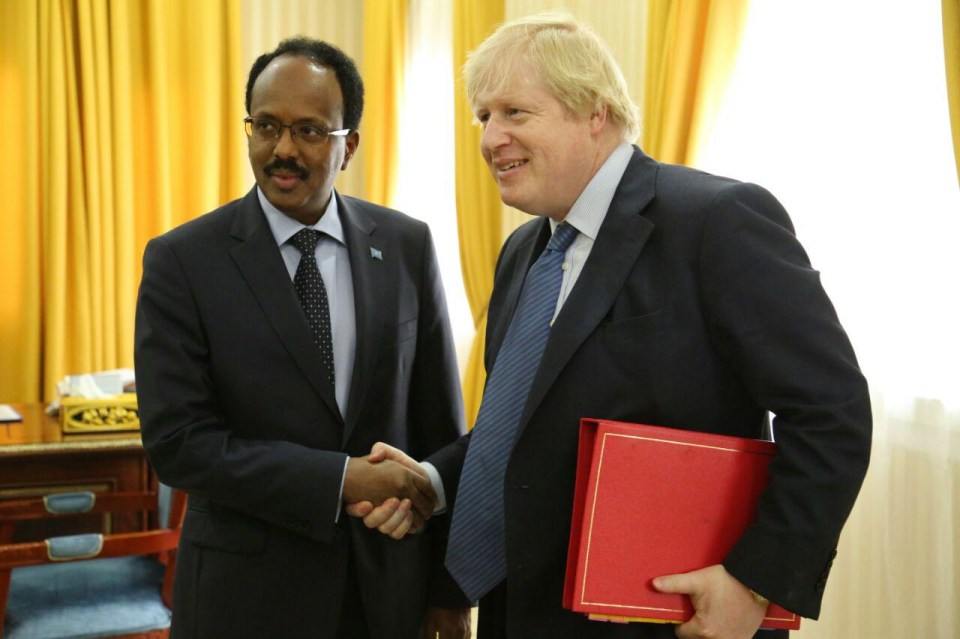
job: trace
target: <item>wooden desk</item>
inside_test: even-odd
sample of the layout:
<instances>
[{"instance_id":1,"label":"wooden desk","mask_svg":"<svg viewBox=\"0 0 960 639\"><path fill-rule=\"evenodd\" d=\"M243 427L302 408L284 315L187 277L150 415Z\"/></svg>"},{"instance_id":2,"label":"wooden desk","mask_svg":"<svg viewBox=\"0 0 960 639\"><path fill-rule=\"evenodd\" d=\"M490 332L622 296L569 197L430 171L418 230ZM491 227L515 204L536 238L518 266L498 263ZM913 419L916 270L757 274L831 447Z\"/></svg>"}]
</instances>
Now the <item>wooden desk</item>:
<instances>
[{"instance_id":1,"label":"wooden desk","mask_svg":"<svg viewBox=\"0 0 960 639\"><path fill-rule=\"evenodd\" d=\"M89 490L95 492L146 490L156 486L138 433L62 435L58 419L46 415L41 404L20 404L13 407L24 417L22 422L0 424L0 500L40 495L55 491ZM144 529L147 522L137 513L122 513L115 516L87 515L58 522L54 526L50 521L27 522L17 526L13 541L37 540L56 534L67 534L79 532L126 532Z\"/></svg>"}]
</instances>

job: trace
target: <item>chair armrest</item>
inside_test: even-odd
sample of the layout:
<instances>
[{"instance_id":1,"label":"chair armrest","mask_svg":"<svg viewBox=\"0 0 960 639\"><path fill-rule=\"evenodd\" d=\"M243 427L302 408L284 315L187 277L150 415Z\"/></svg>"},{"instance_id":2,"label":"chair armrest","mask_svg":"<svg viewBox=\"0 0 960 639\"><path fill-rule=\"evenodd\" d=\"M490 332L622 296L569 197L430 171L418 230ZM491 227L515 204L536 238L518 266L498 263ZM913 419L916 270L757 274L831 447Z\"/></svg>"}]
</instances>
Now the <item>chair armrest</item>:
<instances>
[{"instance_id":1,"label":"chair armrest","mask_svg":"<svg viewBox=\"0 0 960 639\"><path fill-rule=\"evenodd\" d=\"M103 534L82 534L76 535L53 537L46 540L48 558L52 561L67 561L97 557L103 549L104 538Z\"/></svg>"},{"instance_id":2,"label":"chair armrest","mask_svg":"<svg viewBox=\"0 0 960 639\"><path fill-rule=\"evenodd\" d=\"M94 507L96 503L96 494L91 491L84 491L82 492L56 493L44 496L43 501L45 509L49 514L67 514L86 513L91 511Z\"/></svg>"},{"instance_id":3,"label":"chair armrest","mask_svg":"<svg viewBox=\"0 0 960 639\"><path fill-rule=\"evenodd\" d=\"M180 535L179 529L164 529L154 531L108 535L82 535L54 538L38 542L11 544L0 546L0 571L26 566L65 561L123 556L159 554L176 549ZM66 541L71 538L102 537L102 544L99 551L91 553L93 547L92 540L85 545L77 541ZM70 556L70 552L75 552L78 556ZM80 548L85 548L87 552L80 552ZM56 557L50 554L56 552Z\"/></svg>"},{"instance_id":4,"label":"chair armrest","mask_svg":"<svg viewBox=\"0 0 960 639\"><path fill-rule=\"evenodd\" d=\"M98 513L122 511L155 511L158 507L157 494L148 492L128 492L106 493L73 492L69 493L56 493L41 497L0 501L0 520L7 522L39 519L88 513Z\"/></svg>"}]
</instances>

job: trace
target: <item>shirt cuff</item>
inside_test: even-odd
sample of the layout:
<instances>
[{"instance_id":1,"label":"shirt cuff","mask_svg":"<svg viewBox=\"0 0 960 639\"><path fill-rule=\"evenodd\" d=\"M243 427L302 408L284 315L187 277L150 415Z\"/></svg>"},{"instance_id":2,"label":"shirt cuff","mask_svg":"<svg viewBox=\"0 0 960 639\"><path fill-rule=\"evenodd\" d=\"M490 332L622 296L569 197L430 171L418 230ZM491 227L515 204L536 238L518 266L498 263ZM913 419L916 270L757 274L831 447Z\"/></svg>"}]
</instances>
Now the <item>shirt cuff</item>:
<instances>
[{"instance_id":1,"label":"shirt cuff","mask_svg":"<svg viewBox=\"0 0 960 639\"><path fill-rule=\"evenodd\" d=\"M446 509L446 502L444 489L438 470L430 463L423 460L420 464L427 472L435 492L436 496L436 504L433 513L434 515L444 513Z\"/></svg>"},{"instance_id":2,"label":"shirt cuff","mask_svg":"<svg viewBox=\"0 0 960 639\"><path fill-rule=\"evenodd\" d=\"M343 473L342 474L339 492L339 498L337 502L337 507L334 519L334 523L338 523L340 514L342 510L343 496L343 492L348 463L350 458L347 456L344 461Z\"/></svg>"}]
</instances>

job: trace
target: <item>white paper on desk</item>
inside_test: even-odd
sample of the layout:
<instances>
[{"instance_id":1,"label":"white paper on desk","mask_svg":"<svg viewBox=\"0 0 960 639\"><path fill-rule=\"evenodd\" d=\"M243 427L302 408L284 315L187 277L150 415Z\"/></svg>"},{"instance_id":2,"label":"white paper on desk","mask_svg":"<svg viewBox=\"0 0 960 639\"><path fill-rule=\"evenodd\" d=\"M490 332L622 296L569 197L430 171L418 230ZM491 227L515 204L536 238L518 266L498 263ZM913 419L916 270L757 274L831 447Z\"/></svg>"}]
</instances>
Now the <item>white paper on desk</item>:
<instances>
[{"instance_id":1,"label":"white paper on desk","mask_svg":"<svg viewBox=\"0 0 960 639\"><path fill-rule=\"evenodd\" d=\"M116 369L112 370L80 375L70 375L65 378L60 395L91 398L102 398L111 397L123 393L124 386L134 381L134 369Z\"/></svg>"},{"instance_id":2,"label":"white paper on desk","mask_svg":"<svg viewBox=\"0 0 960 639\"><path fill-rule=\"evenodd\" d=\"M99 399L113 397L124 392L125 387L135 382L135 374L134 369L116 369L80 375L68 375L56 384L57 397L44 409L48 415L55 416L59 414L60 404L60 398L65 396L80 397L91 399Z\"/></svg>"},{"instance_id":3,"label":"white paper on desk","mask_svg":"<svg viewBox=\"0 0 960 639\"><path fill-rule=\"evenodd\" d=\"M9 405L0 405L0 422L18 422L22 421L22 416Z\"/></svg>"}]
</instances>

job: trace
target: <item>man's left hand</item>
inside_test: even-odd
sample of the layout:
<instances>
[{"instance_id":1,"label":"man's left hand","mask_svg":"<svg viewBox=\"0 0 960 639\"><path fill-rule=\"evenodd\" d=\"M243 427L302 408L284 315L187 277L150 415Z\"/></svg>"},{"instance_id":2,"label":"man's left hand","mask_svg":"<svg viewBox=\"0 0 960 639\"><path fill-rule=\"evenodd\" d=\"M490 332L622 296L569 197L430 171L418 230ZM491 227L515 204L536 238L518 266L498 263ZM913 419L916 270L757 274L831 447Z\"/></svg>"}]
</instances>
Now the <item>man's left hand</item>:
<instances>
[{"instance_id":1,"label":"man's left hand","mask_svg":"<svg viewBox=\"0 0 960 639\"><path fill-rule=\"evenodd\" d=\"M757 601L749 589L727 572L720 564L692 572L659 577L653 580L654 587L661 592L688 594L696 612L692 618L676 628L676 636L682 639L688 639L709 637L719 639L747 639L753 636L762 622L767 606Z\"/></svg>"},{"instance_id":2,"label":"man's left hand","mask_svg":"<svg viewBox=\"0 0 960 639\"><path fill-rule=\"evenodd\" d=\"M454 609L434 607L428 607L425 614L424 623L424 639L471 639L471 608L458 608Z\"/></svg>"}]
</instances>

